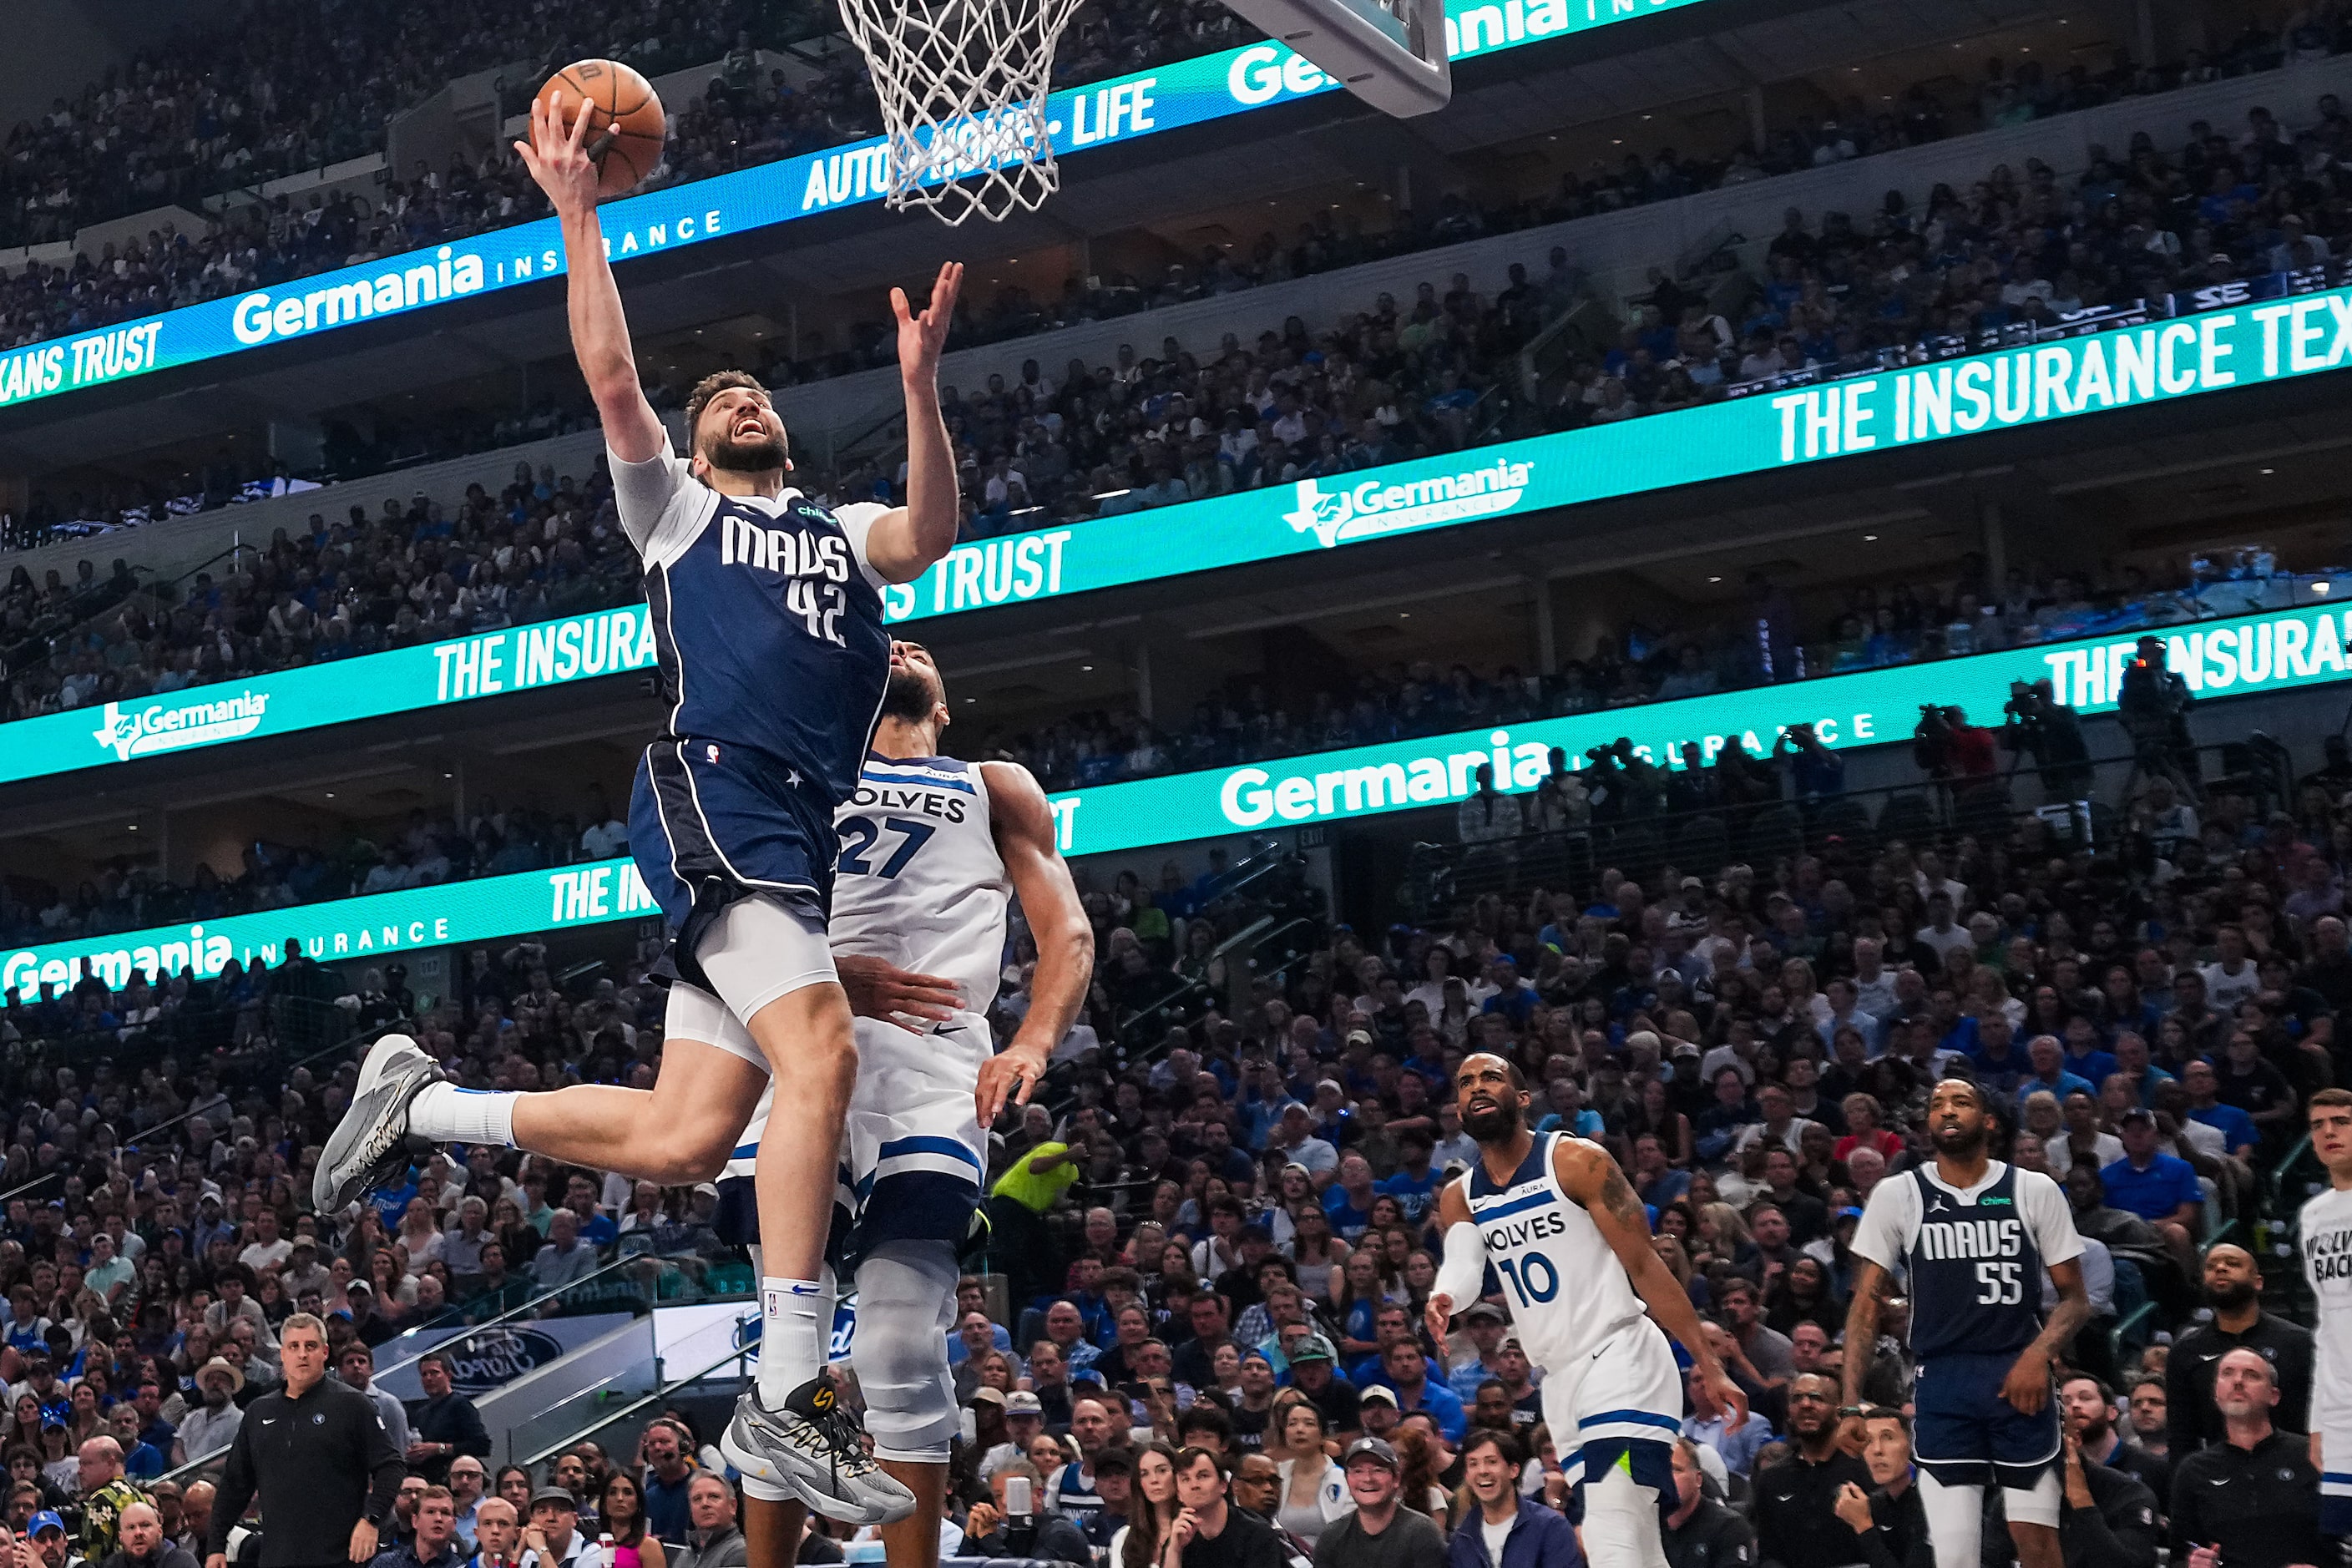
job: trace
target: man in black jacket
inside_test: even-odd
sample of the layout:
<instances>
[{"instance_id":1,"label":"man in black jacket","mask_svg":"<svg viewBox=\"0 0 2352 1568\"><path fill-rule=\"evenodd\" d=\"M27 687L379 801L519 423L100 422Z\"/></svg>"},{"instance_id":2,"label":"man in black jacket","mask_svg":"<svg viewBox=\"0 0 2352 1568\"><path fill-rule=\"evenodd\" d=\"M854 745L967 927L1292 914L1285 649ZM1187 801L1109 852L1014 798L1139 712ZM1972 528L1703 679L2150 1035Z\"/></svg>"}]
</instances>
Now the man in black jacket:
<instances>
[{"instance_id":1,"label":"man in black jacket","mask_svg":"<svg viewBox=\"0 0 2352 1568\"><path fill-rule=\"evenodd\" d=\"M284 1321L279 1341L283 1384L253 1402L230 1448L210 1514L205 1568L226 1568L226 1538L258 1491L267 1525L262 1544L262 1568L309 1568L370 1560L376 1552L378 1530L391 1511L406 1468L372 1402L353 1389L326 1379L327 1344L324 1325L310 1313L295 1313Z\"/></svg>"},{"instance_id":2,"label":"man in black jacket","mask_svg":"<svg viewBox=\"0 0 2352 1568\"><path fill-rule=\"evenodd\" d=\"M1669 1568L1751 1568L1757 1560L1755 1532L1747 1521L1730 1508L1705 1494L1705 1473L1699 1462L1697 1447L1689 1438L1675 1439L1673 1464L1679 1503L1664 1521L1663 1542Z\"/></svg>"},{"instance_id":3,"label":"man in black jacket","mask_svg":"<svg viewBox=\"0 0 2352 1568\"><path fill-rule=\"evenodd\" d=\"M2203 1293L2214 1314L2211 1321L2183 1333L2172 1347L2167 1367L2168 1458L2176 1468L2197 1447L2224 1441L2226 1422L2214 1400L2216 1368L2227 1352L2242 1346L2256 1352L2273 1367L2273 1384L2280 1396L2273 1416L2276 1425L2294 1433L2307 1432L2308 1394L2315 1371L2315 1342L2309 1330L2261 1309L2263 1276L2252 1256L2243 1247L2223 1242L2210 1248L2203 1262Z\"/></svg>"},{"instance_id":4,"label":"man in black jacket","mask_svg":"<svg viewBox=\"0 0 2352 1568\"><path fill-rule=\"evenodd\" d=\"M1788 1427L1792 1447L1787 1458L1754 1475L1755 1517L1761 1562L1778 1568L1835 1568L1862 1563L1865 1558L1851 1528L1838 1519L1834 1505L1842 1488L1849 1483L1867 1489L1871 1481L1864 1464L1838 1447L1837 1387L1827 1377L1810 1373L1797 1377L1788 1386Z\"/></svg>"},{"instance_id":5,"label":"man in black jacket","mask_svg":"<svg viewBox=\"0 0 2352 1568\"><path fill-rule=\"evenodd\" d=\"M2070 1428L2064 1441L2060 1536L2065 1568L2155 1568L2163 1534L2163 1517L2157 1496L2134 1476L2087 1458L2078 1434ZM1986 1529L1985 1568L2007 1568L2013 1560L2006 1534L2006 1515L2000 1497L1991 1499Z\"/></svg>"},{"instance_id":6,"label":"man in black jacket","mask_svg":"<svg viewBox=\"0 0 2352 1568\"><path fill-rule=\"evenodd\" d=\"M2171 1464L2127 1441L2116 1428L2113 1393L2096 1377L2079 1372L2067 1376L2059 1388L2062 1414L2069 1432L2079 1441L2085 1462L2125 1473L2141 1483L2158 1502L2159 1510L2170 1493Z\"/></svg>"},{"instance_id":7,"label":"man in black jacket","mask_svg":"<svg viewBox=\"0 0 2352 1568\"><path fill-rule=\"evenodd\" d=\"M2329 1547L2318 1527L2318 1476L2309 1462L2309 1438L2273 1427L2272 1412L2281 1403L2274 1368L2258 1351L2244 1345L2222 1353L2213 1372L2213 1400L2225 1426L2224 1440L2177 1458L2171 1511L2174 1561L2190 1568L2277 1568L2321 1563Z\"/></svg>"},{"instance_id":8,"label":"man in black jacket","mask_svg":"<svg viewBox=\"0 0 2352 1568\"><path fill-rule=\"evenodd\" d=\"M121 1547L105 1559L100 1568L197 1568L193 1555L167 1538L159 1511L149 1502L134 1502L124 1509L118 1521Z\"/></svg>"},{"instance_id":9,"label":"man in black jacket","mask_svg":"<svg viewBox=\"0 0 2352 1568\"><path fill-rule=\"evenodd\" d=\"M406 1461L434 1485L446 1485L451 1463L461 1454L487 1459L493 1445L471 1400L454 1390L451 1365L446 1354L436 1352L418 1363L418 1377L425 1396L413 1413Z\"/></svg>"},{"instance_id":10,"label":"man in black jacket","mask_svg":"<svg viewBox=\"0 0 2352 1568\"><path fill-rule=\"evenodd\" d=\"M1925 1509L1915 1482L1909 1422L1899 1410L1876 1406L1864 1414L1864 1463L1868 1469L1872 1490L1850 1481L1840 1487L1833 1504L1837 1517L1854 1535L1863 1561L1872 1568L1935 1568Z\"/></svg>"}]
</instances>

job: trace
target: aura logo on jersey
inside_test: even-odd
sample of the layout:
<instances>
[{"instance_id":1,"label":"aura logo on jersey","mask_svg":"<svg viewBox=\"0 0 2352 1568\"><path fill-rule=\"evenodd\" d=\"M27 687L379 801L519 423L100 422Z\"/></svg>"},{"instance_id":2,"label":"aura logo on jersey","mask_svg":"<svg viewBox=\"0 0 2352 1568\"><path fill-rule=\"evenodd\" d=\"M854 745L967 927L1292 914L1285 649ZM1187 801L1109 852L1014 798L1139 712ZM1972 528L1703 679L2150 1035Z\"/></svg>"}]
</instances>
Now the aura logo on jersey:
<instances>
[{"instance_id":1,"label":"aura logo on jersey","mask_svg":"<svg viewBox=\"0 0 2352 1568\"><path fill-rule=\"evenodd\" d=\"M159 701L126 711L119 701L110 700L103 709L100 725L91 735L101 747L113 751L118 761L186 747L212 745L253 735L264 722L269 700L268 692L247 689L231 696L211 696L176 705Z\"/></svg>"},{"instance_id":2,"label":"aura logo on jersey","mask_svg":"<svg viewBox=\"0 0 2352 1568\"><path fill-rule=\"evenodd\" d=\"M1346 541L1495 516L1516 506L1526 492L1535 464L1505 458L1475 469L1391 483L1370 479L1344 490L1326 493L1314 478L1296 482L1296 510L1283 515L1296 532L1311 532L1325 549Z\"/></svg>"}]
</instances>

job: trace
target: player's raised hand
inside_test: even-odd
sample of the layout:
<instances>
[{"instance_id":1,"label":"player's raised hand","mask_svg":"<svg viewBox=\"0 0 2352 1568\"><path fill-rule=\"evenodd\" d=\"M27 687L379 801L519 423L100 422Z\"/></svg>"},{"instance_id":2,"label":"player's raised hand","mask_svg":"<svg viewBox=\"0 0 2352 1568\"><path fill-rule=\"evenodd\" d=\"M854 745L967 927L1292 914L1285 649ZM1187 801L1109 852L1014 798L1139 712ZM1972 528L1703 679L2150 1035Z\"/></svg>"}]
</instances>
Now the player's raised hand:
<instances>
[{"instance_id":1,"label":"player's raised hand","mask_svg":"<svg viewBox=\"0 0 2352 1568\"><path fill-rule=\"evenodd\" d=\"M913 312L904 289L892 288L891 303L897 319L898 357L903 378L929 385L936 377L938 363L951 324L964 269L961 262L950 262L942 265L925 309L919 314Z\"/></svg>"},{"instance_id":2,"label":"player's raised hand","mask_svg":"<svg viewBox=\"0 0 2352 1568\"><path fill-rule=\"evenodd\" d=\"M982 1130L992 1126L1009 1103L1015 1107L1026 1107L1045 1073L1048 1060L1045 1050L1017 1042L983 1062L979 1077L976 1098L976 1118Z\"/></svg>"},{"instance_id":3,"label":"player's raised hand","mask_svg":"<svg viewBox=\"0 0 2352 1568\"><path fill-rule=\"evenodd\" d=\"M1438 1291L1431 1294L1425 1305L1425 1321L1433 1342L1443 1348L1446 1339L1454 1309L1452 1299L1448 1293Z\"/></svg>"},{"instance_id":4,"label":"player's raised hand","mask_svg":"<svg viewBox=\"0 0 2352 1568\"><path fill-rule=\"evenodd\" d=\"M530 138L512 144L531 176L548 196L560 217L592 210L597 205L600 173L588 147L588 129L593 117L583 100L567 128L561 118L565 96L561 88L532 102Z\"/></svg>"},{"instance_id":5,"label":"player's raised hand","mask_svg":"<svg viewBox=\"0 0 2352 1568\"><path fill-rule=\"evenodd\" d=\"M925 1033L929 1023L950 1021L954 1017L961 1000L961 989L953 980L900 970L887 961L870 956L841 954L835 956L836 973L856 1016L888 1022L917 1034Z\"/></svg>"}]
</instances>

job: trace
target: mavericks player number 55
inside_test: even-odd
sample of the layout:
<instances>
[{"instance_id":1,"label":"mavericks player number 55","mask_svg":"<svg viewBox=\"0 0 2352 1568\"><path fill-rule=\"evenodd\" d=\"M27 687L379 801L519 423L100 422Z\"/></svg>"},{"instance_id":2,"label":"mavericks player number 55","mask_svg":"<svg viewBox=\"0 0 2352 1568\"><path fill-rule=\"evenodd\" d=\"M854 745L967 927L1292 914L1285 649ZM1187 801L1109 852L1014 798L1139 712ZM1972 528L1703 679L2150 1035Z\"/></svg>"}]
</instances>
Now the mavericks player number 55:
<instances>
[{"instance_id":1,"label":"mavericks player number 55","mask_svg":"<svg viewBox=\"0 0 2352 1568\"><path fill-rule=\"evenodd\" d=\"M1988 1158L1992 1117L1981 1089L1968 1079L1946 1079L1932 1092L1927 1120L1936 1155L1932 1163L1883 1181L1873 1192L1851 1247L1857 1260L1845 1339L1843 1441L1858 1447L1862 1425L1861 1384L1876 1342L1879 1310L1896 1271L1907 1274L1912 1308L1910 1343L1917 1366L1914 1447L1920 1490L1937 1568L1978 1568L1984 1486L1994 1479L2001 1484L2011 1538L2023 1568L2060 1568L2060 1423L2052 1386L2052 1360L2090 1316L2079 1258L2083 1249L2066 1199L2051 1177ZM2044 1272L2058 1289L2058 1305L2045 1321L2042 1308Z\"/></svg>"}]
</instances>

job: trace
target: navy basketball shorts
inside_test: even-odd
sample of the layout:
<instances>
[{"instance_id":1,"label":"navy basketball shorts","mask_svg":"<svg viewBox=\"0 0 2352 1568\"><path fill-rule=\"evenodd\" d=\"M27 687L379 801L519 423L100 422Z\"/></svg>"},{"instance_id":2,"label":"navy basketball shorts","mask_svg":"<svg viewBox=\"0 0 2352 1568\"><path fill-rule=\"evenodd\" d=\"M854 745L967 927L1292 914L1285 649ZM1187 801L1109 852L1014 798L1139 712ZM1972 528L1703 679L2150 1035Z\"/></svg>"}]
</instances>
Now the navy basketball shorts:
<instances>
[{"instance_id":1,"label":"navy basketball shorts","mask_svg":"<svg viewBox=\"0 0 2352 1568\"><path fill-rule=\"evenodd\" d=\"M1941 1354L1920 1365L1915 1386L1914 1454L1919 1466L1944 1485L1979 1486L1996 1483L2009 1489L2030 1490L2056 1460L2061 1449L2060 1416L2054 1394L2034 1415L2021 1414L2000 1396L2017 1352L1985 1354Z\"/></svg>"}]
</instances>

